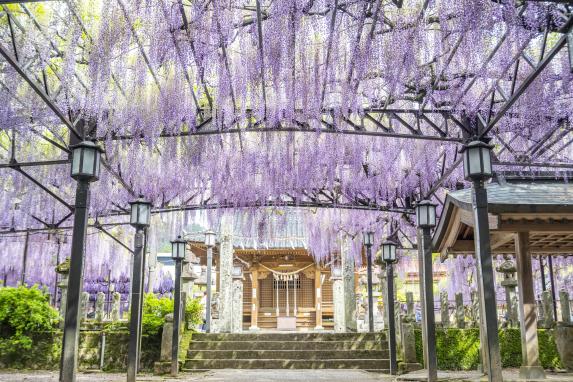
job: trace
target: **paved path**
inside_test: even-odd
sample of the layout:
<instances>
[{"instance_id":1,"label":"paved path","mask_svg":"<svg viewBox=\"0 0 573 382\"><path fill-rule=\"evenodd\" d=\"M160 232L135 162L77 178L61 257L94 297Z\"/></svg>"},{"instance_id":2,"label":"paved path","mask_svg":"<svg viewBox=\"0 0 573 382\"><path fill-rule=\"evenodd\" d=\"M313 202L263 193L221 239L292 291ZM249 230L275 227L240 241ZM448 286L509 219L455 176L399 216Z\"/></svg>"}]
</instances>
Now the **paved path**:
<instances>
[{"instance_id":1,"label":"paved path","mask_svg":"<svg viewBox=\"0 0 573 382\"><path fill-rule=\"evenodd\" d=\"M368 382L372 381L385 382L393 382L396 378L386 375L373 373L357 370L334 370L330 369L314 370L234 370L227 369L198 373L183 373L177 378L142 375L138 376L138 382L254 382L306 382L310 381L347 382ZM0 370L0 382L58 382L58 373L53 371L33 372L8 372ZM97 373L79 373L78 382L125 382L125 374ZM469 382L488 381L476 372L440 372L439 376L441 381L454 381ZM573 382L573 373L548 373L548 378L544 382ZM518 370L504 370L504 382L518 381ZM420 381L421 372L398 377L398 381Z\"/></svg>"}]
</instances>

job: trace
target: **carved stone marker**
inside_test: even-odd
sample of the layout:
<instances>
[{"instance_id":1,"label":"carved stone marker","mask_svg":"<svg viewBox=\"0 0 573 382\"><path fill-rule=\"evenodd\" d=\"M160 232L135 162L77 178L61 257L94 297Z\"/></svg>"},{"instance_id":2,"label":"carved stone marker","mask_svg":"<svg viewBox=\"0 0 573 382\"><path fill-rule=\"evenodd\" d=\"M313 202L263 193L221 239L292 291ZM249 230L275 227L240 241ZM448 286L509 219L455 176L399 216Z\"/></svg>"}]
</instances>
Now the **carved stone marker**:
<instances>
[{"instance_id":1,"label":"carved stone marker","mask_svg":"<svg viewBox=\"0 0 573 382\"><path fill-rule=\"evenodd\" d=\"M104 318L105 310L105 294L102 292L98 292L96 298L95 316L95 320L98 322L102 322Z\"/></svg>"},{"instance_id":2,"label":"carved stone marker","mask_svg":"<svg viewBox=\"0 0 573 382\"><path fill-rule=\"evenodd\" d=\"M555 327L555 319L553 313L553 300L550 291L542 291L542 302L544 313L545 313L544 318L543 326L548 329Z\"/></svg>"},{"instance_id":3,"label":"carved stone marker","mask_svg":"<svg viewBox=\"0 0 573 382\"><path fill-rule=\"evenodd\" d=\"M456 324L457 328L462 329L466 328L465 327L465 309L463 301L463 294L461 293L456 293L455 296L455 312Z\"/></svg>"},{"instance_id":4,"label":"carved stone marker","mask_svg":"<svg viewBox=\"0 0 573 382\"><path fill-rule=\"evenodd\" d=\"M561 322L562 322L566 325L570 325L571 323L571 310L570 306L569 295L567 291L563 290L562 289L559 293L560 302L561 314Z\"/></svg>"},{"instance_id":5,"label":"carved stone marker","mask_svg":"<svg viewBox=\"0 0 573 382\"><path fill-rule=\"evenodd\" d=\"M81 297L81 317L82 319L86 319L88 318L89 308L89 298L90 296L88 292L82 292Z\"/></svg>"},{"instance_id":6,"label":"carved stone marker","mask_svg":"<svg viewBox=\"0 0 573 382\"><path fill-rule=\"evenodd\" d=\"M115 291L112 295L111 317L112 322L113 321L118 321L122 318L121 315L121 311L120 307L121 301L121 294Z\"/></svg>"},{"instance_id":7,"label":"carved stone marker","mask_svg":"<svg viewBox=\"0 0 573 382\"><path fill-rule=\"evenodd\" d=\"M440 292L440 300L441 318L441 322L443 326L444 327L449 327L450 325L449 306L448 295L447 291L444 291Z\"/></svg>"},{"instance_id":8,"label":"carved stone marker","mask_svg":"<svg viewBox=\"0 0 573 382\"><path fill-rule=\"evenodd\" d=\"M471 297L470 318L471 318L470 323L471 326L474 327L478 326L480 319L480 313L479 298L478 294L476 290L472 290L471 293Z\"/></svg>"},{"instance_id":9,"label":"carved stone marker","mask_svg":"<svg viewBox=\"0 0 573 382\"><path fill-rule=\"evenodd\" d=\"M59 311L61 319L60 323L60 327L62 330L64 326L64 322L66 307L67 297L68 277L69 273L70 259L66 257L66 260L55 267L56 273L60 274L61 277L57 285L60 290L61 296Z\"/></svg>"},{"instance_id":10,"label":"carved stone marker","mask_svg":"<svg viewBox=\"0 0 573 382\"><path fill-rule=\"evenodd\" d=\"M406 292L406 311L405 322L410 322L414 323L416 322L415 315L415 310L413 292Z\"/></svg>"},{"instance_id":11,"label":"carved stone marker","mask_svg":"<svg viewBox=\"0 0 573 382\"><path fill-rule=\"evenodd\" d=\"M173 314L172 313L165 315L165 321L162 334L161 345L160 360L166 362L171 360L172 345L173 327Z\"/></svg>"}]
</instances>

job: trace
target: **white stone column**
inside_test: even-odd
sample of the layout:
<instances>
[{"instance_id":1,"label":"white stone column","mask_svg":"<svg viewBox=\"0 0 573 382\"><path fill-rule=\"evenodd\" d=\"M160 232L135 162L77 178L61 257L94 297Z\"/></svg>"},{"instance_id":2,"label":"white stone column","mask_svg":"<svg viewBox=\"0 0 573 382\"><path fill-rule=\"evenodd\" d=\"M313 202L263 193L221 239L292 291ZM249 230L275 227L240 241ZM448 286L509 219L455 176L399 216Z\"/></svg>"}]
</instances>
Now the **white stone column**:
<instances>
[{"instance_id":1,"label":"white stone column","mask_svg":"<svg viewBox=\"0 0 573 382\"><path fill-rule=\"evenodd\" d=\"M233 214L226 214L221 218L220 233L219 262L218 264L220 281L219 282L220 289L219 294L219 313L218 328L220 332L231 332L232 328L233 292L233 280L232 276L233 262Z\"/></svg>"},{"instance_id":2,"label":"white stone column","mask_svg":"<svg viewBox=\"0 0 573 382\"><path fill-rule=\"evenodd\" d=\"M345 322L345 315L344 292L344 285L341 273L338 275L333 275L331 276L333 292L334 328L334 332L344 332L346 327Z\"/></svg>"},{"instance_id":3,"label":"white stone column","mask_svg":"<svg viewBox=\"0 0 573 382\"><path fill-rule=\"evenodd\" d=\"M240 277L234 277L232 284L232 302L231 333L238 333L242 332L243 326L243 280L242 276Z\"/></svg>"},{"instance_id":4,"label":"white stone column","mask_svg":"<svg viewBox=\"0 0 573 382\"><path fill-rule=\"evenodd\" d=\"M345 331L352 332L357 332L356 315L356 304L355 281L355 273L354 275L355 268L354 259L349 252L349 242L347 238L344 238L341 247L341 256L343 277L344 299L344 317Z\"/></svg>"}]
</instances>

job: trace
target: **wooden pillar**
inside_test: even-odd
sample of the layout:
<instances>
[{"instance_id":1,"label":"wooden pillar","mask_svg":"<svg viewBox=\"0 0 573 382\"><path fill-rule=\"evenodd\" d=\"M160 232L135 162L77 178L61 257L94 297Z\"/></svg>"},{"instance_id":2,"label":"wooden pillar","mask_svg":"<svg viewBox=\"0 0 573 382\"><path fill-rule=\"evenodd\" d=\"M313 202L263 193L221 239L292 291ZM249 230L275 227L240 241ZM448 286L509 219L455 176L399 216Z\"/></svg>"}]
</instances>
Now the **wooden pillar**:
<instances>
[{"instance_id":1,"label":"wooden pillar","mask_svg":"<svg viewBox=\"0 0 573 382\"><path fill-rule=\"evenodd\" d=\"M259 297L258 276L258 268L253 268L251 272L252 291L251 308L251 325L249 330L258 330L258 322L259 300L258 295Z\"/></svg>"},{"instance_id":2,"label":"wooden pillar","mask_svg":"<svg viewBox=\"0 0 573 382\"><path fill-rule=\"evenodd\" d=\"M516 261L519 297L519 316L521 336L522 358L522 365L520 369L520 378L527 379L540 379L545 378L545 373L539 362L539 352L537 332L537 320L536 305L531 260L531 255L529 247L529 232L520 232L516 234L515 242L516 252Z\"/></svg>"},{"instance_id":3,"label":"wooden pillar","mask_svg":"<svg viewBox=\"0 0 573 382\"><path fill-rule=\"evenodd\" d=\"M321 273L320 268L317 264L315 267L315 297L316 319L316 323L315 330L323 330L322 321L322 298L321 277Z\"/></svg>"}]
</instances>

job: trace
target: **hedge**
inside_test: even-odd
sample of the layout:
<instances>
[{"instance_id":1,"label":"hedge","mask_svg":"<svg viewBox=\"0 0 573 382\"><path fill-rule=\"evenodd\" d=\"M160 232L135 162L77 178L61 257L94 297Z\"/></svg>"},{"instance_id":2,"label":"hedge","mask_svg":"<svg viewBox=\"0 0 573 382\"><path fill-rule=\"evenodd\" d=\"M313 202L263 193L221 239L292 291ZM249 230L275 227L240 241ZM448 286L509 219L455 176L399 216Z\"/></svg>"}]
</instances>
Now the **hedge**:
<instances>
[{"instance_id":1,"label":"hedge","mask_svg":"<svg viewBox=\"0 0 573 382\"><path fill-rule=\"evenodd\" d=\"M436 329L436 347L438 368L442 370L475 370L481 362L480 349L479 329L475 328L468 329ZM520 331L516 328L499 330L499 335L502 367L507 368L521 366L522 360ZM561 362L556 345L553 331L539 329L538 336L541 365L547 369L563 368ZM423 364L422 334L420 330L416 330L416 354L418 362Z\"/></svg>"}]
</instances>

